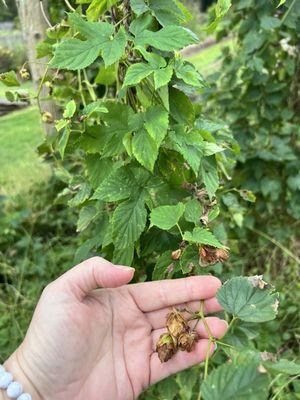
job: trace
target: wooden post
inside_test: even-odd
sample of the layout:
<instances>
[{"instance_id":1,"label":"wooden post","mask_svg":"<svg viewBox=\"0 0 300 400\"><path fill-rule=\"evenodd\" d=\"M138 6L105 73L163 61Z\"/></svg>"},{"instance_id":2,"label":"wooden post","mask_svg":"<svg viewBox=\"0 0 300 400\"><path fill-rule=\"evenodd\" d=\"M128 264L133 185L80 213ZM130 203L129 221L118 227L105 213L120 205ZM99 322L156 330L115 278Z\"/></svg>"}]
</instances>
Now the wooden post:
<instances>
[{"instance_id":1,"label":"wooden post","mask_svg":"<svg viewBox=\"0 0 300 400\"><path fill-rule=\"evenodd\" d=\"M36 45L46 37L46 29L49 27L47 23L47 0L16 0L23 38L27 49L27 53L31 75L35 87L37 90L46 70L47 58L36 59ZM47 113L52 116L53 120L56 118L57 110L54 101L49 98L49 90L44 84L40 93L40 103L41 113ZM44 127L47 134L53 132L54 124L49 122L44 124Z\"/></svg>"}]
</instances>

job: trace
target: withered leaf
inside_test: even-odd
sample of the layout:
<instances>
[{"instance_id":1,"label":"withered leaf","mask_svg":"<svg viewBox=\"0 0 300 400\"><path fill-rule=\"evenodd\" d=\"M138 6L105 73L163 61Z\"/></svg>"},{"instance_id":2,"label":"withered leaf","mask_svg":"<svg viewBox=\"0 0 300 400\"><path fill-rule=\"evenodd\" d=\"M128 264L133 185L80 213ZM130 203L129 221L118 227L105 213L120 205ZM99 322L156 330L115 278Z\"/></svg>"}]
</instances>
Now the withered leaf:
<instances>
[{"instance_id":1,"label":"withered leaf","mask_svg":"<svg viewBox=\"0 0 300 400\"><path fill-rule=\"evenodd\" d=\"M216 248L212 246L206 245L202 245L199 249L199 264L204 267L209 265L213 265L217 263L218 262L222 262L226 261L229 257L229 253L226 249L222 248Z\"/></svg>"}]
</instances>

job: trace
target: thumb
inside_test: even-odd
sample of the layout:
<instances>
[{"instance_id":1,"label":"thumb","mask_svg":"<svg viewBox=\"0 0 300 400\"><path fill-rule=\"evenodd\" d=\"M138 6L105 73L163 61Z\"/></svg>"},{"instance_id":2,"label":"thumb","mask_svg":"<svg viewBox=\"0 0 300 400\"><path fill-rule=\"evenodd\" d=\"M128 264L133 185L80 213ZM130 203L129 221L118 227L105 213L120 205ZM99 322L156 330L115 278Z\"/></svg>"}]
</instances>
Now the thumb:
<instances>
[{"instance_id":1,"label":"thumb","mask_svg":"<svg viewBox=\"0 0 300 400\"><path fill-rule=\"evenodd\" d=\"M69 270L54 282L55 285L59 285L63 288L71 288L73 294L77 297L83 298L91 292L91 291L101 287L104 288L112 288L121 286L128 283L132 280L135 270L131 267L116 265L100 257L93 257L83 262Z\"/></svg>"}]
</instances>

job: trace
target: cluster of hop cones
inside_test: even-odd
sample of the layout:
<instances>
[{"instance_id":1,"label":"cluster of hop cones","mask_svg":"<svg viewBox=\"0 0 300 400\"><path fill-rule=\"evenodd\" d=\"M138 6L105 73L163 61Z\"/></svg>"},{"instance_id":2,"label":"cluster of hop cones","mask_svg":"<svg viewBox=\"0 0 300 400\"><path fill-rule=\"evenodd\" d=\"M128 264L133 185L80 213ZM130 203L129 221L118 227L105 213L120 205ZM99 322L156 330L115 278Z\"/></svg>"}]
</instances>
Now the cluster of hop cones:
<instances>
[{"instance_id":1,"label":"cluster of hop cones","mask_svg":"<svg viewBox=\"0 0 300 400\"><path fill-rule=\"evenodd\" d=\"M198 333L190 328L186 319L185 319L180 311L174 308L167 316L166 326L168 331L160 336L156 346L156 350L159 358L162 363L168 361L178 350L190 352L194 349L195 344L199 339Z\"/></svg>"}]
</instances>

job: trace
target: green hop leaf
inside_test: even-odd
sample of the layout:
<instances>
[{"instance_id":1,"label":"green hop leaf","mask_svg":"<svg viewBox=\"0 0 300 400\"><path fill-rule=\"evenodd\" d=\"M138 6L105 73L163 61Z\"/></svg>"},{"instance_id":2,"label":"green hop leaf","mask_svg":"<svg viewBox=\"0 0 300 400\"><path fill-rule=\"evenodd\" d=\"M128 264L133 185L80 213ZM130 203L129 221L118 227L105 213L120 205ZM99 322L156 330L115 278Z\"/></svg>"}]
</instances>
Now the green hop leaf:
<instances>
[{"instance_id":1,"label":"green hop leaf","mask_svg":"<svg viewBox=\"0 0 300 400\"><path fill-rule=\"evenodd\" d=\"M175 226L184 213L185 207L183 203L178 203L177 205L171 206L160 206L152 210L151 215L151 226L155 225L161 229L168 230Z\"/></svg>"},{"instance_id":2,"label":"green hop leaf","mask_svg":"<svg viewBox=\"0 0 300 400\"><path fill-rule=\"evenodd\" d=\"M137 63L130 66L127 71L126 74L123 85L126 86L135 85L139 83L153 72L153 68L148 64L144 63Z\"/></svg>"},{"instance_id":3,"label":"green hop leaf","mask_svg":"<svg viewBox=\"0 0 300 400\"><path fill-rule=\"evenodd\" d=\"M239 364L240 365L229 364L225 364L215 369L201 385L201 390L204 400L265 400L268 398L268 377L264 374L258 372L257 363L250 363L249 365Z\"/></svg>"},{"instance_id":4,"label":"green hop leaf","mask_svg":"<svg viewBox=\"0 0 300 400\"><path fill-rule=\"evenodd\" d=\"M185 232L183 236L183 239L191 243L204 244L212 246L218 248L222 248L224 247L210 231L204 228L203 228L198 227L194 228L193 232Z\"/></svg>"},{"instance_id":5,"label":"green hop leaf","mask_svg":"<svg viewBox=\"0 0 300 400\"><path fill-rule=\"evenodd\" d=\"M263 322L272 320L277 316L278 300L278 294L267 288L261 289L253 285L247 277L234 277L225 283L219 290L217 294L217 298L220 304L227 312L240 319L247 322Z\"/></svg>"},{"instance_id":6,"label":"green hop leaf","mask_svg":"<svg viewBox=\"0 0 300 400\"><path fill-rule=\"evenodd\" d=\"M9 87L20 86L20 82L18 80L16 73L13 71L8 71L10 72L1 73L0 76L0 82Z\"/></svg>"},{"instance_id":7,"label":"green hop leaf","mask_svg":"<svg viewBox=\"0 0 300 400\"><path fill-rule=\"evenodd\" d=\"M113 215L113 235L115 247L118 249L124 249L133 244L138 240L145 227L147 218L147 212L145 206L144 194L142 193L134 199L125 201L118 205Z\"/></svg>"},{"instance_id":8,"label":"green hop leaf","mask_svg":"<svg viewBox=\"0 0 300 400\"><path fill-rule=\"evenodd\" d=\"M135 40L135 44L143 46L149 45L163 51L170 51L179 50L183 48L188 45L193 44L198 42L198 37L188 29L183 27L174 25L170 25L163 28L156 32L146 30L142 32L137 35Z\"/></svg>"}]
</instances>

